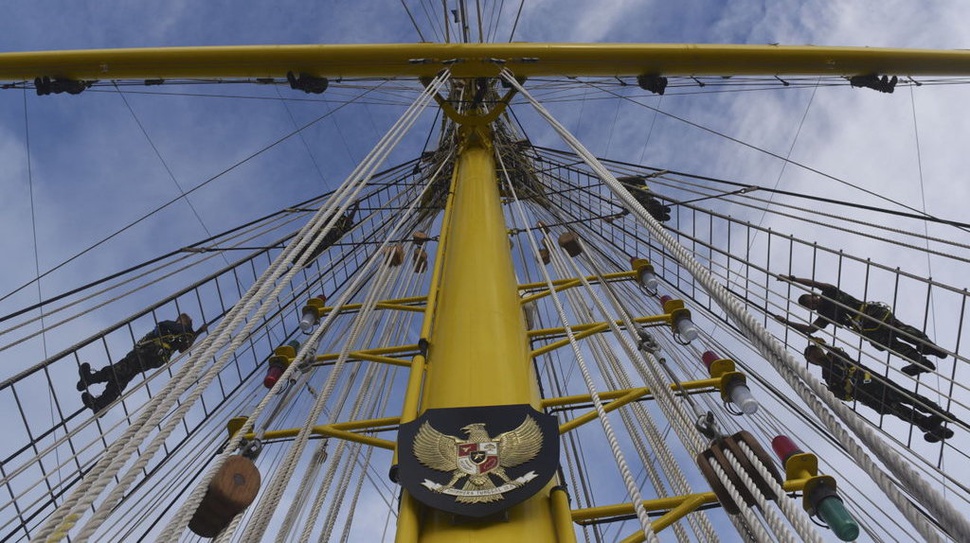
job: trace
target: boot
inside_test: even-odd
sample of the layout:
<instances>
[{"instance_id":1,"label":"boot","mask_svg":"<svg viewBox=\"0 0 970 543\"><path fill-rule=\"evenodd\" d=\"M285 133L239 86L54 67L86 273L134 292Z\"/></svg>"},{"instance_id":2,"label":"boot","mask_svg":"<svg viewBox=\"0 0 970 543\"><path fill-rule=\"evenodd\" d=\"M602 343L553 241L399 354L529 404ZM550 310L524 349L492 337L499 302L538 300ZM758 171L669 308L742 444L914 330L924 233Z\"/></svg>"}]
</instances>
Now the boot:
<instances>
[{"instance_id":1,"label":"boot","mask_svg":"<svg viewBox=\"0 0 970 543\"><path fill-rule=\"evenodd\" d=\"M935 364L923 358L920 363L913 363L903 367L901 370L904 374L914 377L921 373L934 371L936 368Z\"/></svg>"},{"instance_id":2,"label":"boot","mask_svg":"<svg viewBox=\"0 0 970 543\"><path fill-rule=\"evenodd\" d=\"M948 353L941 348L933 344L926 343L918 346L921 353L928 354L940 358L947 358Z\"/></svg>"},{"instance_id":3,"label":"boot","mask_svg":"<svg viewBox=\"0 0 970 543\"><path fill-rule=\"evenodd\" d=\"M77 391L85 391L92 382L92 374L90 364L85 362L79 365L79 380L76 385Z\"/></svg>"},{"instance_id":4,"label":"boot","mask_svg":"<svg viewBox=\"0 0 970 543\"><path fill-rule=\"evenodd\" d=\"M104 410L108 402L104 402L102 398L95 398L88 392L86 391L82 393L81 398L82 403L96 414Z\"/></svg>"},{"instance_id":5,"label":"boot","mask_svg":"<svg viewBox=\"0 0 970 543\"><path fill-rule=\"evenodd\" d=\"M930 443L936 443L942 440L951 438L954 434L952 430L941 426L937 426L924 434L924 440Z\"/></svg>"}]
</instances>

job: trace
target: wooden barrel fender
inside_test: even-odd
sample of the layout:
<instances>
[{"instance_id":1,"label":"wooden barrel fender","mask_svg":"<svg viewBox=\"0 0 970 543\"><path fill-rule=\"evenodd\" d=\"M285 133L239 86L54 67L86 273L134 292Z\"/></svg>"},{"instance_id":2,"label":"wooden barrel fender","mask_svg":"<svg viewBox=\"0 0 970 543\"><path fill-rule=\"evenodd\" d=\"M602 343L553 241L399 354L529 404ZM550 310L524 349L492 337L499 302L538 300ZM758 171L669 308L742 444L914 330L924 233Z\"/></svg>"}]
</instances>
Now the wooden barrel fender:
<instances>
[{"instance_id":1,"label":"wooden barrel fender","mask_svg":"<svg viewBox=\"0 0 970 543\"><path fill-rule=\"evenodd\" d=\"M213 477L209 484L205 495L189 524L189 528L196 534L203 537L214 537L227 527L235 516L240 513L253 502L260 489L261 479L259 472L252 460L242 456L230 456Z\"/></svg>"}]
</instances>

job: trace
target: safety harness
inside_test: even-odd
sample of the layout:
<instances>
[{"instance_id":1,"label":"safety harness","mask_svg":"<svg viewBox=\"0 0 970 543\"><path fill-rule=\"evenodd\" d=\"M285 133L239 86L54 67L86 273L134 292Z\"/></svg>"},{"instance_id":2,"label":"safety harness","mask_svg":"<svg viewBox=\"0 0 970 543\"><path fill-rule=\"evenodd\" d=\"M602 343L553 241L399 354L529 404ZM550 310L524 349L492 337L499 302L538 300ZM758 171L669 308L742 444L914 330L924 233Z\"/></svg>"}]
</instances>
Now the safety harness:
<instances>
[{"instance_id":1,"label":"safety harness","mask_svg":"<svg viewBox=\"0 0 970 543\"><path fill-rule=\"evenodd\" d=\"M853 312L849 320L849 327L858 332L862 333L873 332L881 328L884 324L892 315L892 308L888 305L882 302L874 301L876 302L865 302L858 308L857 312Z\"/></svg>"}]
</instances>

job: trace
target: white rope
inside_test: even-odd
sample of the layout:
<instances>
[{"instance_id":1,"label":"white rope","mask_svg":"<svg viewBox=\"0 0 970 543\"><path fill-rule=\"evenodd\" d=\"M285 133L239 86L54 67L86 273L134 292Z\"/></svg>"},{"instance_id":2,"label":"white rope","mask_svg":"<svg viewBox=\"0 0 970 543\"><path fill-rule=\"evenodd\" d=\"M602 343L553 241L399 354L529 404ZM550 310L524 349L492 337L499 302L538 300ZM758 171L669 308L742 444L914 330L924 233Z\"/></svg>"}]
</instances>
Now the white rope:
<instances>
[{"instance_id":1,"label":"white rope","mask_svg":"<svg viewBox=\"0 0 970 543\"><path fill-rule=\"evenodd\" d=\"M324 503L332 488L337 469L345 454L349 442L341 439L338 443L331 462L322 482L318 484L316 496L309 510L308 519L317 519ZM387 266L385 279L382 285L375 285L371 303L365 303L357 317L355 326L359 331L369 326L373 329L376 301L387 298L385 288L392 276L392 268ZM364 393L358 393L351 408L349 420L355 420L360 414L365 401L370 400L373 388L369 386L379 368L372 364L367 367L360 390ZM334 521L333 517L339 510L345 486L342 481L338 486L337 494L325 520L322 534L326 535L332 528ZM332 411L330 423L336 422L356 375L347 378L347 384L342 391L342 396L337 402L342 406ZM299 540L304 542L310 539L314 523L306 522ZM350 456L359 453L359 448L356 443L351 446ZM346 477L348 472L353 472L353 464L351 459L349 466L342 475ZM352 333L350 333L356 342L357 334ZM348 341L348 349L354 345Z\"/></svg>"},{"instance_id":2,"label":"white rope","mask_svg":"<svg viewBox=\"0 0 970 543\"><path fill-rule=\"evenodd\" d=\"M647 513L642 503L642 497L623 454L618 441L605 411L593 380L562 304L548 272L543 267L543 275L552 300L564 329L596 411L605 433L618 468L626 486L629 495L632 501L643 532L648 541L659 541L653 530ZM538 255L538 249L533 238L529 236L530 241L533 245L534 252ZM557 252L550 251L552 258L561 258ZM520 218L525 221L524 215Z\"/></svg>"},{"instance_id":3,"label":"white rope","mask_svg":"<svg viewBox=\"0 0 970 543\"><path fill-rule=\"evenodd\" d=\"M288 485L302 453L310 436L310 430L317 422L336 385L341 370L360 332L359 319L352 328L349 336L332 368L331 373L324 387L306 418L303 426L291 445L289 452L274 476L272 483L265 491L265 496L243 534L243 541L256 541L262 539L269 522L276 510L276 505L282 497L284 490ZM372 308L378 299L375 293L386 280L388 267L386 257L380 249L371 257L371 262L382 261L372 284L378 285L370 290L362 308ZM337 462L338 453L342 451L342 440L332 457L332 464Z\"/></svg>"},{"instance_id":4,"label":"white rope","mask_svg":"<svg viewBox=\"0 0 970 543\"><path fill-rule=\"evenodd\" d=\"M947 532L961 539L970 541L970 521L915 472L905 461L811 375L795 361L791 354L721 285L714 280L708 271L699 265L687 249L682 246L634 199L599 161L516 82L508 70L503 70L503 77L534 105L536 109L601 178L614 194L691 274L745 333L748 338L772 365L814 410L820 399L865 443L899 480L938 520ZM939 536L931 525L872 460L853 438L830 417L818 411L820 419L905 516L927 540L937 540ZM817 398L813 400L804 385L799 386L794 374L809 385Z\"/></svg>"},{"instance_id":5,"label":"white rope","mask_svg":"<svg viewBox=\"0 0 970 543\"><path fill-rule=\"evenodd\" d=\"M298 435L287 461L281 470L282 475L276 476L283 488L288 481L296 462L293 450L302 451L301 443L305 443L308 436L308 428L314 424L323 408L325 403L336 383L335 376L339 374L339 370L346 358L352 341L348 341L333 367L331 375L311 414L307 419L307 423ZM254 517L243 536L246 541L259 538L265 530L272 512L262 509ZM433 184L429 182L411 204L398 223L388 235L388 239L394 239L404 222L422 200L424 194ZM383 250L389 244L386 240L378 249L368 264L379 261L383 264L381 270L387 270L387 262ZM378 297L376 293L379 289L370 290L368 301L363 306L376 304ZM266 494L271 496L270 502L274 497L277 501L282 494L282 488L274 488ZM308 345L322 332L325 325L321 325L314 333ZM358 272L357 279L367 276L366 264L364 269ZM326 318L331 319L338 315L340 310L335 310ZM341 298L340 305L345 304L345 299ZM378 276L383 276L379 271Z\"/></svg>"},{"instance_id":6,"label":"white rope","mask_svg":"<svg viewBox=\"0 0 970 543\"><path fill-rule=\"evenodd\" d=\"M642 404L634 403L632 407L635 416L647 433L652 446L665 470L665 474L672 480L681 493L691 493L690 486ZM592 296L604 318L610 325L619 339L623 342L623 333L613 324L614 320L597 296L585 277L586 273L578 269L575 259L570 259L574 270L573 274L565 273L560 252L553 252L550 256L554 256L554 264L560 275L579 277L586 289ZM706 514L700 513L688 516L688 520L697 535L704 534L708 541L715 541L719 539ZM598 335L593 337L593 346L602 342L603 350L611 356L605 357L613 361L613 368L623 388L632 388L632 382L603 339ZM512 184L506 172L506 185L512 194L532 247L534 258L539 258L538 249ZM634 438L635 447L641 455L645 469L651 474L655 488L662 497L667 495L665 486L656 475L648 459L641 450L642 446L639 439ZM572 296L572 304L579 317L593 323L592 315L573 291L568 289L567 296ZM625 318L630 335L634 329L628 315L616 297L612 295L611 300L614 306ZM640 355L639 350L626 343L625 346L631 359ZM686 536L680 523L673 525L679 539ZM620 414L625 424L629 424L627 411L621 409ZM545 244L551 247L552 241L548 234L543 233ZM608 288L608 282L596 271L601 284ZM498 159L504 172L505 168L500 153ZM603 371L604 376L610 376L609 371ZM690 430L682 428L682 433Z\"/></svg>"},{"instance_id":7,"label":"white rope","mask_svg":"<svg viewBox=\"0 0 970 543\"><path fill-rule=\"evenodd\" d=\"M300 513L305 506L310 493L310 486L315 483L323 464L329 457L326 449L329 443L329 439L324 439L318 446L311 457L309 469L305 471L301 483L290 504L282 526L277 533L278 539L288 539L300 515Z\"/></svg>"},{"instance_id":8,"label":"white rope","mask_svg":"<svg viewBox=\"0 0 970 543\"><path fill-rule=\"evenodd\" d=\"M743 499L720 465L715 462L710 464L713 471L714 471L725 490L730 494L731 498L738 507L742 517L746 522L746 526L752 533L756 541L763 542L773 541L765 529L759 519Z\"/></svg>"},{"instance_id":9,"label":"white rope","mask_svg":"<svg viewBox=\"0 0 970 543\"><path fill-rule=\"evenodd\" d=\"M739 448L777 497L777 503L779 508L799 534L803 541L813 541L821 543L822 540L815 525L808 516L807 512L792 499L788 497L783 487L777 482L772 474L764 465L747 443L739 442ZM726 451L726 455L734 468L741 474L742 469L731 451Z\"/></svg>"},{"instance_id":10,"label":"white rope","mask_svg":"<svg viewBox=\"0 0 970 543\"><path fill-rule=\"evenodd\" d=\"M346 543L348 540L352 523L355 517L356 509L363 487L366 471L370 467L372 457L375 447L368 447L363 461L360 465L360 475L357 479L357 484L353 495L350 502L350 506L340 541ZM374 407L371 411L369 416L373 417L380 413L385 413L391 395L388 393L379 395L374 402ZM386 366L383 370L384 375L382 386L378 389L386 390L389 382L393 382L393 379L397 372L397 367L390 372ZM388 510L393 511L390 505Z\"/></svg>"},{"instance_id":11,"label":"white rope","mask_svg":"<svg viewBox=\"0 0 970 543\"><path fill-rule=\"evenodd\" d=\"M148 433L164 413L170 409L181 392L194 382L197 374L201 372L200 361L212 356L229 341L228 330L246 322L245 326L193 393L177 410L183 415L204 389L216 376L232 353L246 338L250 330L270 308L270 303L261 307L255 318L247 320L248 315L269 290L273 290L272 297L278 293L309 257L310 251L321 243L367 180L365 167L359 166L344 185L334 193L331 202L345 196L345 203L336 210L322 208L301 231L294 242L287 246L281 254L219 325L195 351L178 379L173 381L153 401L145 416L130 427L123 439L133 434L134 438L119 440L123 445L118 454L106 454L107 462L102 461L94 470L99 478L91 484L84 484L60 508L36 538L42 539L57 531L55 539L61 538L76 520L81 510L91 504L123 462L137 449L141 440L137 438ZM283 271L293 254L301 255L276 289L271 288ZM373 156L386 157L390 150L371 154L366 163L372 170L380 166ZM202 484L185 505L197 505L200 500ZM228 449L221 459L206 476L203 483L207 481L232 449ZM384 143L403 137L401 133L389 134ZM160 435L151 448L156 452L164 438ZM133 468L129 473L127 485L138 472ZM99 524L106 512L100 516L95 513L94 525ZM235 442L251 427L251 418ZM179 515L185 523L192 513ZM312 240L310 250L303 251ZM167 428L169 433L177 420ZM444 78L438 78L437 83L443 82ZM150 454L143 458L146 463ZM116 497L124 490L114 493ZM413 124L415 113L410 120ZM307 235L316 231L315 236ZM265 399L260 408L265 407Z\"/></svg>"},{"instance_id":12,"label":"white rope","mask_svg":"<svg viewBox=\"0 0 970 543\"><path fill-rule=\"evenodd\" d=\"M133 447L140 443L139 433L144 436L146 424L150 430L154 423L165 413L167 409L151 408L160 405L172 391L185 386L183 383L191 383L193 360L196 364L204 357L198 353L213 342L215 332L202 342L181 372L177 375L177 379L172 382L157 395L141 415L125 432L122 437L110 446L103 457L109 461L102 460L73 494L59 509L63 511L85 501L89 503L92 501L128 456L123 456L127 443ZM60 518L69 518L68 524L73 524L76 514L69 511L59 517L56 511L48 522L48 526L35 537L39 540L55 530L52 522ZM216 331L226 329L225 320ZM167 405L174 403L174 397ZM256 289L255 284L250 293ZM62 532L58 537L64 537Z\"/></svg>"},{"instance_id":13,"label":"white rope","mask_svg":"<svg viewBox=\"0 0 970 543\"><path fill-rule=\"evenodd\" d=\"M346 494L354 474L354 468L358 461L362 444L353 441L349 448L347 468L344 472L337 486L337 491L332 498L334 505L329 508L322 531L318 539L320 541L329 541L335 526L337 517L346 498ZM379 387L373 386L378 373L387 374L387 366L378 367L371 363L360 388L362 393L358 395L358 400L351 413L351 420L355 420L364 412L372 418L376 409L379 397L375 396ZM362 465L358 480L361 485L364 479L362 470L367 469ZM367 459L373 453L373 447L368 446ZM348 513L348 517L353 515L353 506ZM312 515L315 519L318 515Z\"/></svg>"},{"instance_id":14,"label":"white rope","mask_svg":"<svg viewBox=\"0 0 970 543\"><path fill-rule=\"evenodd\" d=\"M175 412L171 422L163 428L110 494L101 507L84 527L78 537L83 540L90 536L110 512L115 503L120 500L125 490L141 472L141 468L149 462L153 455L164 443L165 439L212 380L216 378L234 351L244 342L255 325L271 309L271 304L262 304L257 311L255 317L247 321L243 329L230 343L229 347L213 367L199 380L199 384ZM282 271L283 263L294 250L298 250L311 241L306 236L297 247L288 246L277 260L272 263L268 271L269 280L260 280L252 287L258 290L243 306L240 311L236 311L238 304L217 329L216 337L228 340L227 326L238 325L259 304ZM180 393L184 392L195 381L194 377L203 370L199 362L202 358L201 354L193 353L193 358L197 361L195 371L167 387L159 400L160 405L149 420L153 422L158 419L171 408ZM125 459L137 450L137 442L132 440L119 457ZM272 299L286 286L282 281L268 296ZM338 217L335 213L319 238L332 228ZM295 274L295 269L287 273L288 278ZM299 259L304 261L309 255L305 253ZM212 350L213 342L209 342L207 350ZM327 220L327 216L320 216L321 222ZM363 188L361 183L356 190ZM94 496L89 499L93 502Z\"/></svg>"},{"instance_id":15,"label":"white rope","mask_svg":"<svg viewBox=\"0 0 970 543\"><path fill-rule=\"evenodd\" d=\"M725 457L730 465L745 487L754 498L768 525L779 539L786 542L795 543L791 528L780 519L771 503L737 459L732 451L724 450ZM802 517L798 520L805 521L795 525L802 541L808 541L812 543L822 543L821 538L815 529L807 523L807 518ZM789 501L785 495L779 495L779 501Z\"/></svg>"}]
</instances>

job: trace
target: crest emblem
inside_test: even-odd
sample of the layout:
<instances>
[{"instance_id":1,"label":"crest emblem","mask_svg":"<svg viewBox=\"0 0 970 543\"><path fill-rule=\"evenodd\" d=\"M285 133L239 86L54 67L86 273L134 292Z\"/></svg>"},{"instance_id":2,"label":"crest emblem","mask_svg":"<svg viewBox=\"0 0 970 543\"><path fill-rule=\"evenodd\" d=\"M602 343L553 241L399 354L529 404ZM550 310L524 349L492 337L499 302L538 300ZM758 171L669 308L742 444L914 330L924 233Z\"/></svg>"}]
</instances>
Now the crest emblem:
<instances>
[{"instance_id":1,"label":"crest emblem","mask_svg":"<svg viewBox=\"0 0 970 543\"><path fill-rule=\"evenodd\" d=\"M442 409L429 410L418 419L402 426L399 432L399 475L401 484L419 501L435 508L466 516L481 517L501 511L529 498L549 481L558 465L558 425L554 417L537 412L527 405Z\"/></svg>"}]
</instances>

